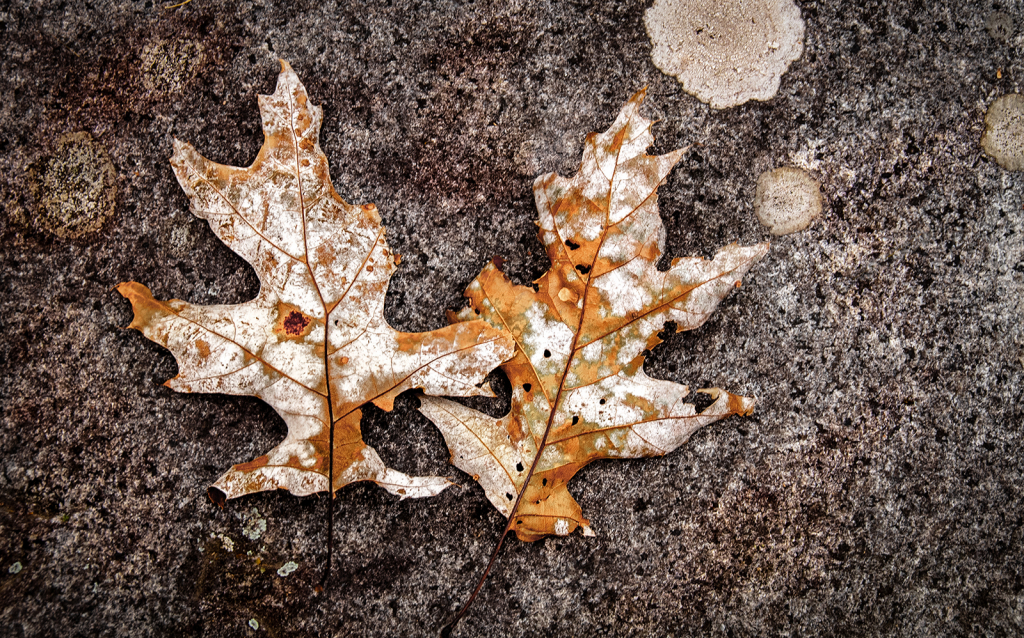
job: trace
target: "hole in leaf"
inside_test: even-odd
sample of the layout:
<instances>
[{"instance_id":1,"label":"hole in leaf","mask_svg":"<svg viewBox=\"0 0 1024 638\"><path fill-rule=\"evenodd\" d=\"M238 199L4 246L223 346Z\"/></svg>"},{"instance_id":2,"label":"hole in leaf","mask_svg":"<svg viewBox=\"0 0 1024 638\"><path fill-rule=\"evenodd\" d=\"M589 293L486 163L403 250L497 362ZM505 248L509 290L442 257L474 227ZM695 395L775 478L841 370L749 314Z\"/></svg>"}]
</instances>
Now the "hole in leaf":
<instances>
[{"instance_id":1,"label":"hole in leaf","mask_svg":"<svg viewBox=\"0 0 1024 638\"><path fill-rule=\"evenodd\" d=\"M580 264L576 266L576 270L577 270L582 274L587 274L590 270L590 266L582 265L584 264Z\"/></svg>"},{"instance_id":2,"label":"hole in leaf","mask_svg":"<svg viewBox=\"0 0 1024 638\"><path fill-rule=\"evenodd\" d=\"M522 472L524 469L524 467L522 463L517 463L516 468L516 469L518 472Z\"/></svg>"},{"instance_id":3,"label":"hole in leaf","mask_svg":"<svg viewBox=\"0 0 1024 638\"><path fill-rule=\"evenodd\" d=\"M510 493L506 493L506 496L509 501L512 501L513 499L513 495Z\"/></svg>"},{"instance_id":4,"label":"hole in leaf","mask_svg":"<svg viewBox=\"0 0 1024 638\"><path fill-rule=\"evenodd\" d=\"M691 401L695 407L695 411L698 413L702 412L707 408L714 403L714 399L709 394L703 393L695 393L692 398Z\"/></svg>"},{"instance_id":5,"label":"hole in leaf","mask_svg":"<svg viewBox=\"0 0 1024 638\"><path fill-rule=\"evenodd\" d=\"M578 424L579 420L579 417L574 415L572 420L572 424L574 425Z\"/></svg>"},{"instance_id":6,"label":"hole in leaf","mask_svg":"<svg viewBox=\"0 0 1024 638\"><path fill-rule=\"evenodd\" d=\"M570 249L571 250L575 250L579 248L580 246L581 245L571 240L566 240L566 244Z\"/></svg>"},{"instance_id":7,"label":"hole in leaf","mask_svg":"<svg viewBox=\"0 0 1024 638\"><path fill-rule=\"evenodd\" d=\"M545 358L549 358L551 357L551 353L550 350L546 349L545 348L543 355Z\"/></svg>"},{"instance_id":8,"label":"hole in leaf","mask_svg":"<svg viewBox=\"0 0 1024 638\"><path fill-rule=\"evenodd\" d=\"M478 309L475 309L475 314L480 315L481 313L482 312Z\"/></svg>"},{"instance_id":9,"label":"hole in leaf","mask_svg":"<svg viewBox=\"0 0 1024 638\"><path fill-rule=\"evenodd\" d=\"M530 392L533 386L529 383L523 383L523 388L525 392Z\"/></svg>"},{"instance_id":10,"label":"hole in leaf","mask_svg":"<svg viewBox=\"0 0 1024 638\"><path fill-rule=\"evenodd\" d=\"M546 486L548 481L545 477L543 480L542 478L542 486Z\"/></svg>"},{"instance_id":11,"label":"hole in leaf","mask_svg":"<svg viewBox=\"0 0 1024 638\"><path fill-rule=\"evenodd\" d=\"M601 400L600 398L599 404L603 405L606 404L606 399L602 398Z\"/></svg>"}]
</instances>

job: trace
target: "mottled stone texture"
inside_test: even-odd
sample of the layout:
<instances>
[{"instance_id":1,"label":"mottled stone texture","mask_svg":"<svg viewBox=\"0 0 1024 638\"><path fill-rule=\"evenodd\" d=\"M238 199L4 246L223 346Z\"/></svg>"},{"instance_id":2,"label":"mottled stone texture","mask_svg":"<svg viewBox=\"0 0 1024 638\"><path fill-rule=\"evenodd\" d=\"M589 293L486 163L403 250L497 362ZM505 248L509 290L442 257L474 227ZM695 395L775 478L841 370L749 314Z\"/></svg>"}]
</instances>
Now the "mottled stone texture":
<instances>
[{"instance_id":1,"label":"mottled stone texture","mask_svg":"<svg viewBox=\"0 0 1024 638\"><path fill-rule=\"evenodd\" d=\"M339 194L355 203L376 202L402 262L388 296L387 319L400 330L428 330L445 324L443 310L462 307L461 291L492 255L504 255L512 278L525 283L548 267L534 224L531 182L539 172L576 170L585 133L606 128L628 96L645 85L660 152L700 141L658 192L671 255L710 254L727 242L755 243L768 237L751 210L757 175L782 164L804 167L821 182L826 208L812 229L773 240L772 250L699 331L668 336L646 365L650 375L699 387L720 386L761 400L753 417L720 421L665 458L594 464L571 484L599 536L510 543L461 631L464 636L613 635L804 635L997 636L1024 633L1024 459L1022 453L1024 366L1024 173L1007 173L979 150L986 107L999 95L1024 89L1024 40L1019 32L997 41L985 28L993 7L986 2L799 2L807 26L805 48L771 101L712 112L652 66L641 3L291 2L285 6L200 0L170 11L150 2L12 2L0 9L0 234L2 240L0 480L0 634L7 636L428 636L467 594L503 523L472 480L449 466L441 437L404 394L391 414L368 409L363 432L387 463L406 473L451 475L461 485L433 499L400 501L373 486L346 487L336 502L337 563L329 592L314 592L325 556L325 499L270 492L214 507L205 491L226 464L251 459L284 437L284 424L254 399L176 394L159 384L176 373L172 355L125 327L131 310L112 288L121 280L146 281L157 296L199 303L239 303L257 292L255 274L192 215L167 163L173 134L220 163L249 164L262 141L254 94L272 92L279 56L290 60L325 114L322 140ZM36 223L31 167L50 166L64 136L81 130L102 146L116 170L116 206L101 228L70 239ZM497 416L508 404L474 402ZM1024 25L1014 4L997 7Z\"/></svg>"}]
</instances>

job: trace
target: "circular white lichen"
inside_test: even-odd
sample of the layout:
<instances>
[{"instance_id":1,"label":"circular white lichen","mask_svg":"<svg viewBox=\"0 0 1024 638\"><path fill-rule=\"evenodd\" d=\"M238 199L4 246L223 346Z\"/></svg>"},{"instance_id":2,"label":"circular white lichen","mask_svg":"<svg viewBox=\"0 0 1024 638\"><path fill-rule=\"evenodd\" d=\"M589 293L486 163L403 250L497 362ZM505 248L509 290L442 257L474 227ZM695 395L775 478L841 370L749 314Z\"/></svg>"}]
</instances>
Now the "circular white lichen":
<instances>
[{"instance_id":1,"label":"circular white lichen","mask_svg":"<svg viewBox=\"0 0 1024 638\"><path fill-rule=\"evenodd\" d=\"M988 109L985 119L986 128L981 141L981 145L985 152L994 158L998 164L1006 170L1015 171L1024 170L1024 96L1016 93L1004 95L994 101Z\"/></svg>"},{"instance_id":2,"label":"circular white lichen","mask_svg":"<svg viewBox=\"0 0 1024 638\"><path fill-rule=\"evenodd\" d=\"M258 630L260 625L259 624L258 620L255 618L251 618L248 622L249 627L254 630Z\"/></svg>"},{"instance_id":3,"label":"circular white lichen","mask_svg":"<svg viewBox=\"0 0 1024 638\"><path fill-rule=\"evenodd\" d=\"M219 534L218 537L220 539L222 547L227 551L230 552L234 551L234 544L233 540L229 537L223 534Z\"/></svg>"},{"instance_id":4,"label":"circular white lichen","mask_svg":"<svg viewBox=\"0 0 1024 638\"><path fill-rule=\"evenodd\" d=\"M798 7L790 0L655 0L654 5L645 12L645 25L653 46L652 61L661 71L678 79L685 91L714 108L724 108L738 105L751 100L768 100L778 92L781 76L792 62L799 58L803 49L804 24Z\"/></svg>"},{"instance_id":5,"label":"circular white lichen","mask_svg":"<svg viewBox=\"0 0 1024 638\"><path fill-rule=\"evenodd\" d=\"M818 182L803 170L791 167L782 167L764 173L758 178L754 203L754 209L758 219L773 235L781 236L805 229L810 225L811 221L820 215L822 208L822 199Z\"/></svg>"},{"instance_id":6,"label":"circular white lichen","mask_svg":"<svg viewBox=\"0 0 1024 638\"><path fill-rule=\"evenodd\" d=\"M10 574L18 574L23 569L21 562L15 562L10 566L8 570Z\"/></svg>"},{"instance_id":7,"label":"circular white lichen","mask_svg":"<svg viewBox=\"0 0 1024 638\"><path fill-rule=\"evenodd\" d=\"M281 577L285 577L298 569L298 564L293 561L288 561L277 570L277 574Z\"/></svg>"}]
</instances>

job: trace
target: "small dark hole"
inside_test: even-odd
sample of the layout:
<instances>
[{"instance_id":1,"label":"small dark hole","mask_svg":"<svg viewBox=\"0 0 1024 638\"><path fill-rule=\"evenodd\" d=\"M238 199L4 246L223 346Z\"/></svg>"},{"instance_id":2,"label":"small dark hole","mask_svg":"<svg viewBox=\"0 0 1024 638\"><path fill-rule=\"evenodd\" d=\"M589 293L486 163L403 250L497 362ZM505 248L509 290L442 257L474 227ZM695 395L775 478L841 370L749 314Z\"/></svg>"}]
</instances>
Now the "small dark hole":
<instances>
[{"instance_id":1,"label":"small dark hole","mask_svg":"<svg viewBox=\"0 0 1024 638\"><path fill-rule=\"evenodd\" d=\"M572 423L574 425L578 424L579 420L579 417L577 416L573 416Z\"/></svg>"},{"instance_id":2,"label":"small dark hole","mask_svg":"<svg viewBox=\"0 0 1024 638\"><path fill-rule=\"evenodd\" d=\"M475 313L478 315L482 314L480 313L482 312L478 309L475 309Z\"/></svg>"},{"instance_id":3,"label":"small dark hole","mask_svg":"<svg viewBox=\"0 0 1024 638\"><path fill-rule=\"evenodd\" d=\"M506 493L506 496L509 501L512 501L513 499L513 495L510 493Z\"/></svg>"},{"instance_id":4,"label":"small dark hole","mask_svg":"<svg viewBox=\"0 0 1024 638\"><path fill-rule=\"evenodd\" d=\"M571 250L575 250L579 248L580 246L579 244L571 240L566 240L566 244L570 249Z\"/></svg>"},{"instance_id":5,"label":"small dark hole","mask_svg":"<svg viewBox=\"0 0 1024 638\"><path fill-rule=\"evenodd\" d=\"M588 266L580 264L576 266L576 270L577 270L582 274L587 274L590 270L590 266Z\"/></svg>"},{"instance_id":6,"label":"small dark hole","mask_svg":"<svg viewBox=\"0 0 1024 638\"><path fill-rule=\"evenodd\" d=\"M524 469L524 468L521 462L519 463L517 463L516 468L518 472L522 472Z\"/></svg>"},{"instance_id":7,"label":"small dark hole","mask_svg":"<svg viewBox=\"0 0 1024 638\"><path fill-rule=\"evenodd\" d=\"M602 405L606 404L606 399L602 398L603 399L600 399L599 403Z\"/></svg>"},{"instance_id":8,"label":"small dark hole","mask_svg":"<svg viewBox=\"0 0 1024 638\"><path fill-rule=\"evenodd\" d=\"M547 480L545 477L543 480L542 478L542 486L546 486L548 481Z\"/></svg>"},{"instance_id":9,"label":"small dark hole","mask_svg":"<svg viewBox=\"0 0 1024 638\"><path fill-rule=\"evenodd\" d=\"M523 383L523 388L525 392L530 392L533 386L529 383Z\"/></svg>"},{"instance_id":10,"label":"small dark hole","mask_svg":"<svg viewBox=\"0 0 1024 638\"><path fill-rule=\"evenodd\" d=\"M550 350L546 349L545 348L543 355L545 358L549 358L551 357L551 353Z\"/></svg>"}]
</instances>

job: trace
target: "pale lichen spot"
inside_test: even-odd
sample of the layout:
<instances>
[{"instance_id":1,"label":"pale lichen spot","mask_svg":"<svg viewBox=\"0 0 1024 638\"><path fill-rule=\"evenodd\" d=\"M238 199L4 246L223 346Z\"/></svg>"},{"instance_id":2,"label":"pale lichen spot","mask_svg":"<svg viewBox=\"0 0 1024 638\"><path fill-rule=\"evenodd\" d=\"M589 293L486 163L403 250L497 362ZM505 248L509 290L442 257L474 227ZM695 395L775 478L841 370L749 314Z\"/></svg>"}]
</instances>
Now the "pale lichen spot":
<instances>
[{"instance_id":1,"label":"pale lichen spot","mask_svg":"<svg viewBox=\"0 0 1024 638\"><path fill-rule=\"evenodd\" d=\"M224 534L218 534L217 537L221 542L222 547L229 552L234 552L234 543L231 538Z\"/></svg>"},{"instance_id":2,"label":"pale lichen spot","mask_svg":"<svg viewBox=\"0 0 1024 638\"><path fill-rule=\"evenodd\" d=\"M792 167L781 167L764 173L758 178L754 202L754 210L758 219L773 235L782 236L805 229L822 213L822 198L818 182L803 170Z\"/></svg>"},{"instance_id":3,"label":"pale lichen spot","mask_svg":"<svg viewBox=\"0 0 1024 638\"><path fill-rule=\"evenodd\" d=\"M257 540L267 531L267 520L261 517L258 509L253 508L250 513L246 518L242 531L245 536L251 540Z\"/></svg>"},{"instance_id":4,"label":"pale lichen spot","mask_svg":"<svg viewBox=\"0 0 1024 638\"><path fill-rule=\"evenodd\" d=\"M980 144L987 154L994 158L1001 167L1010 171L1024 171L1024 95L1012 93L1000 97L991 104L985 116L986 129Z\"/></svg>"},{"instance_id":5,"label":"pale lichen spot","mask_svg":"<svg viewBox=\"0 0 1024 638\"><path fill-rule=\"evenodd\" d=\"M724 108L738 105L750 100L768 100L778 92L781 76L802 53L805 27L800 10L792 0L657 0L645 13L645 26L653 46L652 61L662 72L677 78L684 90L714 108Z\"/></svg>"},{"instance_id":6,"label":"pale lichen spot","mask_svg":"<svg viewBox=\"0 0 1024 638\"><path fill-rule=\"evenodd\" d=\"M293 561L288 561L277 570L277 574L281 577L286 577L298 569L299 565Z\"/></svg>"}]
</instances>

